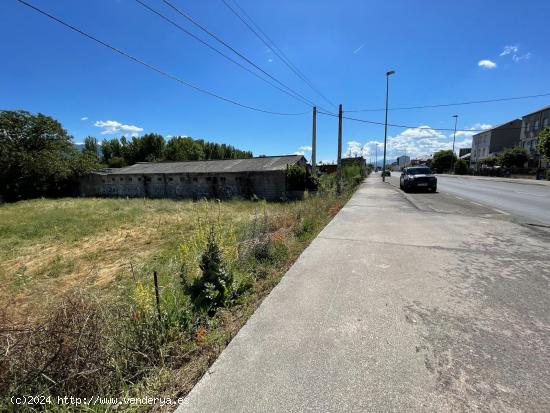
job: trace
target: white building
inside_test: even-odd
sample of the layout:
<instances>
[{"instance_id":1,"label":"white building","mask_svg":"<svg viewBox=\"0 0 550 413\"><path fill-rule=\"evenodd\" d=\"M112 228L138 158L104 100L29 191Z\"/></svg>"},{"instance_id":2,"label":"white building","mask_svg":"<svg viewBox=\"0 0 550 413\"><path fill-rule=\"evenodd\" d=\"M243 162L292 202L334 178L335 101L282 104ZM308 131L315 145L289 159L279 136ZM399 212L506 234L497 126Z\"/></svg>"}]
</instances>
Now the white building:
<instances>
[{"instance_id":1,"label":"white building","mask_svg":"<svg viewBox=\"0 0 550 413\"><path fill-rule=\"evenodd\" d=\"M400 168L406 167L410 165L411 164L411 160L409 156L404 155L397 158L397 163Z\"/></svg>"}]
</instances>

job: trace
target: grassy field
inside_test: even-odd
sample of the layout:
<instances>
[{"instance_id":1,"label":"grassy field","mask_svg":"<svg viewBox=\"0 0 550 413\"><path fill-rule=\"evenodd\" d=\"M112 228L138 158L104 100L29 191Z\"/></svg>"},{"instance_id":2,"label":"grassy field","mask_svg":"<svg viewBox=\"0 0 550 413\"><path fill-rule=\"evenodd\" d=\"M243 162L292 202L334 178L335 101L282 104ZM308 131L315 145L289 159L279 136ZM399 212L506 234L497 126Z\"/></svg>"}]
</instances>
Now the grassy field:
<instances>
[{"instance_id":1,"label":"grassy field","mask_svg":"<svg viewBox=\"0 0 550 413\"><path fill-rule=\"evenodd\" d=\"M0 206L0 296L2 307L0 322L0 394L41 394L55 396L94 394L105 396L182 396L187 393L308 244L339 210L353 191L352 184L340 198L327 190L292 203L272 203L245 201L182 201L139 199L38 199ZM188 285L201 276L208 233L212 233L224 268L232 276L227 298L219 308L200 309L190 296ZM160 308L156 307L152 271L158 271L160 288ZM171 410L149 406L134 410ZM106 411L106 406L94 406L93 411ZM59 412L72 409L57 406Z\"/></svg>"}]
</instances>

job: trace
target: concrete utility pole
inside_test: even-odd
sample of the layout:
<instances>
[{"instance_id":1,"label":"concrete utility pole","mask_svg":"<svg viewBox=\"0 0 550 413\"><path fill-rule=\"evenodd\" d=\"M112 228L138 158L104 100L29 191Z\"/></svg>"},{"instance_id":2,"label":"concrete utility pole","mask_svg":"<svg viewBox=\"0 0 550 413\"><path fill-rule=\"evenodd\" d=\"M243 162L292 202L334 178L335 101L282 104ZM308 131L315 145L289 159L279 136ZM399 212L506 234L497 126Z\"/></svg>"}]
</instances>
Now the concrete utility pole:
<instances>
[{"instance_id":1,"label":"concrete utility pole","mask_svg":"<svg viewBox=\"0 0 550 413\"><path fill-rule=\"evenodd\" d=\"M453 144L452 149L453 155L451 159L451 169L450 173L453 174L454 172L454 164L455 146L455 142L457 126L458 115L453 115L454 119L455 117L455 122L453 138Z\"/></svg>"},{"instance_id":2,"label":"concrete utility pole","mask_svg":"<svg viewBox=\"0 0 550 413\"><path fill-rule=\"evenodd\" d=\"M389 76L395 74L395 71L391 70L386 73L386 96L385 119L385 124L384 147L383 162L382 175L382 179L384 183L385 181L386 158L387 135L388 110L389 87Z\"/></svg>"},{"instance_id":3,"label":"concrete utility pole","mask_svg":"<svg viewBox=\"0 0 550 413\"><path fill-rule=\"evenodd\" d=\"M338 119L339 117L338 130L338 142L337 165L337 178L336 187L338 196L341 192L342 163L341 159L342 143L342 113L343 115L342 107L342 103L339 106L339 112Z\"/></svg>"},{"instance_id":4,"label":"concrete utility pole","mask_svg":"<svg viewBox=\"0 0 550 413\"><path fill-rule=\"evenodd\" d=\"M313 108L312 133L312 155L311 159L312 169L312 175L316 176L315 175L316 171L316 118L317 110L315 106Z\"/></svg>"}]
</instances>

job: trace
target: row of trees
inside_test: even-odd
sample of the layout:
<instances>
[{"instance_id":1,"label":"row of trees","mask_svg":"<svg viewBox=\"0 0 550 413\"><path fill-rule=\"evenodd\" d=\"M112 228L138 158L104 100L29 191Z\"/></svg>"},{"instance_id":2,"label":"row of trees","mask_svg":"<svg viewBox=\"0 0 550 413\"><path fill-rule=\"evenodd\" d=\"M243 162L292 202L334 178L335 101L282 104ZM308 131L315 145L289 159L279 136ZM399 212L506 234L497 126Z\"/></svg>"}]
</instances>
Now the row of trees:
<instances>
[{"instance_id":1,"label":"row of trees","mask_svg":"<svg viewBox=\"0 0 550 413\"><path fill-rule=\"evenodd\" d=\"M138 137L134 137L130 140L124 137L104 140L100 145L94 137L85 138L84 150L94 154L100 154L102 163L110 167L119 167L133 164L137 162L205 160L246 158L253 157L252 152L238 149L230 145L207 142L201 139L194 139L190 137L174 137L166 142L162 135L151 133Z\"/></svg>"},{"instance_id":2,"label":"row of trees","mask_svg":"<svg viewBox=\"0 0 550 413\"><path fill-rule=\"evenodd\" d=\"M166 142L161 135L152 133L130 139L125 138L106 140L100 143L93 137L86 137L83 150L78 150L74 143L73 139L57 120L42 114L32 114L26 111L0 111L0 200L12 201L43 196L51 197L77 194L79 178L93 170L103 166L118 167L132 164L142 161L173 161L244 158L253 157L251 152L237 149L230 145L207 142L186 137L175 137Z\"/></svg>"}]
</instances>

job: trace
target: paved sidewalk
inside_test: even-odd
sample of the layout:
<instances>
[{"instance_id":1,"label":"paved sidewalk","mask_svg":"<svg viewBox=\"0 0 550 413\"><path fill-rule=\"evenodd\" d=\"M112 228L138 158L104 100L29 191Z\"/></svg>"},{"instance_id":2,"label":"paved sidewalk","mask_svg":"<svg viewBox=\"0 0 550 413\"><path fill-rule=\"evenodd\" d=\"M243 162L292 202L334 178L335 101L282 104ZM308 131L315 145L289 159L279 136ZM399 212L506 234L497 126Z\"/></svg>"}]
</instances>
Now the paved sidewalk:
<instances>
[{"instance_id":1,"label":"paved sidewalk","mask_svg":"<svg viewBox=\"0 0 550 413\"><path fill-rule=\"evenodd\" d=\"M550 346L549 239L533 230L506 221L421 211L411 204L394 188L372 176L356 193L335 218L309 246L187 397L177 412L288 412L443 411L470 410L499 411L550 411Z\"/></svg>"}]
</instances>

